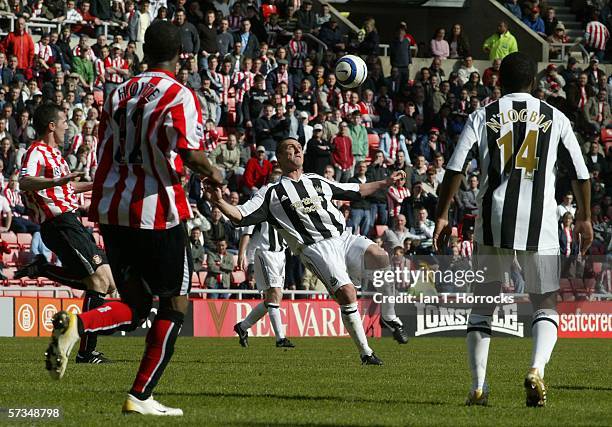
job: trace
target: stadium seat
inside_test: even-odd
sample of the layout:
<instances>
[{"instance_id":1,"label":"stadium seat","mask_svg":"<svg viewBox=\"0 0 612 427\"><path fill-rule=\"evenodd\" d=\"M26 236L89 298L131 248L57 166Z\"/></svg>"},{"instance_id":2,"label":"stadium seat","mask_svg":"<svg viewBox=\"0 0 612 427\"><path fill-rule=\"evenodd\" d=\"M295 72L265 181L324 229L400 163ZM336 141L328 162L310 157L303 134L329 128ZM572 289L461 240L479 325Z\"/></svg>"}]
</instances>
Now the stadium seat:
<instances>
[{"instance_id":1,"label":"stadium seat","mask_svg":"<svg viewBox=\"0 0 612 427\"><path fill-rule=\"evenodd\" d=\"M20 246L25 249L29 249L31 247L32 235L28 233L19 233L15 236L17 237L17 241Z\"/></svg>"},{"instance_id":2,"label":"stadium seat","mask_svg":"<svg viewBox=\"0 0 612 427\"><path fill-rule=\"evenodd\" d=\"M380 144L380 138L378 134L374 133L372 134L368 134L368 145L371 150L377 150Z\"/></svg>"},{"instance_id":3,"label":"stadium seat","mask_svg":"<svg viewBox=\"0 0 612 427\"><path fill-rule=\"evenodd\" d=\"M193 272L192 275L191 281L192 287L196 288L200 288L201 286L201 284L199 276L196 272Z\"/></svg>"},{"instance_id":4,"label":"stadium seat","mask_svg":"<svg viewBox=\"0 0 612 427\"><path fill-rule=\"evenodd\" d=\"M15 233L11 232L0 233L0 239L8 244L9 248L18 248L19 246L17 239L17 235Z\"/></svg>"},{"instance_id":5,"label":"stadium seat","mask_svg":"<svg viewBox=\"0 0 612 427\"><path fill-rule=\"evenodd\" d=\"M201 271L199 272L198 273L199 279L202 287L204 288L206 287L205 283L206 283L205 281L208 274L206 271Z\"/></svg>"}]
</instances>

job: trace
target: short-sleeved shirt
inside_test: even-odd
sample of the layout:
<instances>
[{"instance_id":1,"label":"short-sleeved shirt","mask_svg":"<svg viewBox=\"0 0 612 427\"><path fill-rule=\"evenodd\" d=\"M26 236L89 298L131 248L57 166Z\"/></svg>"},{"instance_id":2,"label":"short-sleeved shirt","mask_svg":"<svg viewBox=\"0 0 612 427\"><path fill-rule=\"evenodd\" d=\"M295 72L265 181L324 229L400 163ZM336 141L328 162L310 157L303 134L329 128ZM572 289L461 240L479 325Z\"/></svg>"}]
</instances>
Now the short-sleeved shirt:
<instances>
[{"instance_id":1,"label":"short-sleeved shirt","mask_svg":"<svg viewBox=\"0 0 612 427\"><path fill-rule=\"evenodd\" d=\"M57 186L37 191L24 191L27 208L31 210L33 219L39 223L67 212L75 212L79 207L78 199L72 185L69 183L62 186ZM20 176L27 177L60 178L70 174L70 169L59 150L40 141L35 141L29 148L23 158Z\"/></svg>"}]
</instances>

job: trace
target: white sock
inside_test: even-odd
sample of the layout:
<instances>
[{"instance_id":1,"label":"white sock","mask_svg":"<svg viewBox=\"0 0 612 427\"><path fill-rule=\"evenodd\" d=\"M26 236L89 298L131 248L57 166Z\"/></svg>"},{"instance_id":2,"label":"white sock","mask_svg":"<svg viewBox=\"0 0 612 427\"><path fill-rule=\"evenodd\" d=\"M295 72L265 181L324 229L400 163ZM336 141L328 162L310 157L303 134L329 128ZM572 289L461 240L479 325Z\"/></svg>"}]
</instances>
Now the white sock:
<instances>
[{"instance_id":1,"label":"white sock","mask_svg":"<svg viewBox=\"0 0 612 427\"><path fill-rule=\"evenodd\" d=\"M543 379L545 367L549 360L557 340L557 332L559 316L556 310L552 309L540 309L533 314L532 330L533 340L532 360L531 364L532 368L537 368L540 375Z\"/></svg>"},{"instance_id":2,"label":"white sock","mask_svg":"<svg viewBox=\"0 0 612 427\"><path fill-rule=\"evenodd\" d=\"M369 347L360 314L358 310L358 306L357 302L349 304L341 305L341 315L343 323L358 349L361 355L371 355L374 351Z\"/></svg>"},{"instance_id":3,"label":"white sock","mask_svg":"<svg viewBox=\"0 0 612 427\"><path fill-rule=\"evenodd\" d=\"M396 322L403 326L401 319L396 315L395 307L395 303L388 302L388 299L384 299L384 302L380 304L380 309L383 320L390 322ZM385 296L395 296L396 291L394 282L392 283L385 282L385 284L378 288L374 288L374 292L381 292ZM364 282L371 282L374 274L374 270L364 270ZM390 267L386 267L379 270L381 271L385 271L390 269Z\"/></svg>"},{"instance_id":4,"label":"white sock","mask_svg":"<svg viewBox=\"0 0 612 427\"><path fill-rule=\"evenodd\" d=\"M267 309L271 324L277 341L281 340L281 339L285 338L282 325L279 305L270 303L267 304Z\"/></svg>"},{"instance_id":5,"label":"white sock","mask_svg":"<svg viewBox=\"0 0 612 427\"><path fill-rule=\"evenodd\" d=\"M241 323L241 328L246 331L267 313L267 308L264 302L262 302L252 309L252 310L247 316Z\"/></svg>"},{"instance_id":6,"label":"white sock","mask_svg":"<svg viewBox=\"0 0 612 427\"><path fill-rule=\"evenodd\" d=\"M468 330L467 335L468 361L472 377L472 390L483 389L485 384L488 355L490 342L491 326L492 316L486 316L478 314L470 314L468 322Z\"/></svg>"}]
</instances>

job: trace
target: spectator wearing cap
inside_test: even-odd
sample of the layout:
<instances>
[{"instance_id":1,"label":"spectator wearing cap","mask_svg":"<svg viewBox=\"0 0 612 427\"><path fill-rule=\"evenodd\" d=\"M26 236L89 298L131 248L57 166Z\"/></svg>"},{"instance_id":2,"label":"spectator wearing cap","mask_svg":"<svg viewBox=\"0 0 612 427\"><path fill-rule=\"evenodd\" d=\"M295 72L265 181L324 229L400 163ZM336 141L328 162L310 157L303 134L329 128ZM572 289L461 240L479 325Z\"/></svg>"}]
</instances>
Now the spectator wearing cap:
<instances>
[{"instance_id":1,"label":"spectator wearing cap","mask_svg":"<svg viewBox=\"0 0 612 427\"><path fill-rule=\"evenodd\" d=\"M586 125L591 127L594 132L599 133L602 128L606 128L612 124L612 118L610 110L610 105L608 102L608 95L607 91L602 89L598 92L596 96L590 98L587 102L583 111L583 118Z\"/></svg>"},{"instance_id":2,"label":"spectator wearing cap","mask_svg":"<svg viewBox=\"0 0 612 427\"><path fill-rule=\"evenodd\" d=\"M562 51L561 47L552 46L554 44L569 43L570 39L565 32L565 27L563 23L558 22L552 32L547 39L548 43L552 45L549 48L549 57L552 59L564 59L560 57Z\"/></svg>"},{"instance_id":3,"label":"spectator wearing cap","mask_svg":"<svg viewBox=\"0 0 612 427\"><path fill-rule=\"evenodd\" d=\"M332 150L331 144L322 138L323 130L323 126L320 124L315 124L313 128L313 136L307 143L305 152L304 165L304 171L308 173L314 173L322 175L325 169L325 167L332 164L331 154Z\"/></svg>"},{"instance_id":4,"label":"spectator wearing cap","mask_svg":"<svg viewBox=\"0 0 612 427\"><path fill-rule=\"evenodd\" d=\"M304 150L306 149L306 145L308 141L312 138L313 132L313 127L308 124L309 116L308 112L304 111L299 111L298 115L297 138L301 145Z\"/></svg>"},{"instance_id":5,"label":"spectator wearing cap","mask_svg":"<svg viewBox=\"0 0 612 427\"><path fill-rule=\"evenodd\" d=\"M489 56L489 60L502 59L509 54L518 51L518 45L515 37L509 32L507 22L502 21L498 23L497 32L485 40L483 45L483 49Z\"/></svg>"},{"instance_id":6,"label":"spectator wearing cap","mask_svg":"<svg viewBox=\"0 0 612 427\"><path fill-rule=\"evenodd\" d=\"M312 0L304 0L301 5L300 9L295 12L293 16L296 20L296 28L297 28L307 33L311 33L316 27L316 16L312 8Z\"/></svg>"},{"instance_id":7,"label":"spectator wearing cap","mask_svg":"<svg viewBox=\"0 0 612 427\"><path fill-rule=\"evenodd\" d=\"M244 193L249 195L254 194L257 190L268 182L268 178L273 168L272 163L266 159L266 153L267 151L265 147L260 145L256 149L256 156L249 159L246 164L243 179L244 177Z\"/></svg>"},{"instance_id":8,"label":"spectator wearing cap","mask_svg":"<svg viewBox=\"0 0 612 427\"><path fill-rule=\"evenodd\" d=\"M546 97L559 98L566 98L566 94L563 88L566 84L562 76L558 72L556 64L549 64L546 69L545 73L542 77L539 82L538 87L544 91Z\"/></svg>"},{"instance_id":9,"label":"spectator wearing cap","mask_svg":"<svg viewBox=\"0 0 612 427\"><path fill-rule=\"evenodd\" d=\"M600 75L605 75L605 71L599 68L599 64L600 60L595 56L590 59L589 66L583 72L587 74L588 80L588 85L593 88L597 88Z\"/></svg>"},{"instance_id":10,"label":"spectator wearing cap","mask_svg":"<svg viewBox=\"0 0 612 427\"><path fill-rule=\"evenodd\" d=\"M540 7L534 6L530 11L530 16L523 18L523 23L525 23L529 28L537 33L541 36L545 38L547 37L545 30L544 20L540 16Z\"/></svg>"},{"instance_id":11,"label":"spectator wearing cap","mask_svg":"<svg viewBox=\"0 0 612 427\"><path fill-rule=\"evenodd\" d=\"M461 66L457 72L458 77L461 84L464 85L469 81L471 74L475 72L480 74L480 71L474 66L473 57L469 55L465 57Z\"/></svg>"},{"instance_id":12,"label":"spectator wearing cap","mask_svg":"<svg viewBox=\"0 0 612 427\"><path fill-rule=\"evenodd\" d=\"M18 60L17 65L19 69L28 69L34 65L34 43L32 38L26 29L26 20L22 17L17 19L16 27L14 31L9 33L7 37L4 41L4 44L7 54L16 56Z\"/></svg>"},{"instance_id":13,"label":"spectator wearing cap","mask_svg":"<svg viewBox=\"0 0 612 427\"><path fill-rule=\"evenodd\" d=\"M591 18L586 27L584 40L585 46L588 51L593 53L594 57L601 61L604 57L605 53L608 41L609 41L610 35L609 31L605 24L600 21L598 9L593 9L590 19Z\"/></svg>"}]
</instances>

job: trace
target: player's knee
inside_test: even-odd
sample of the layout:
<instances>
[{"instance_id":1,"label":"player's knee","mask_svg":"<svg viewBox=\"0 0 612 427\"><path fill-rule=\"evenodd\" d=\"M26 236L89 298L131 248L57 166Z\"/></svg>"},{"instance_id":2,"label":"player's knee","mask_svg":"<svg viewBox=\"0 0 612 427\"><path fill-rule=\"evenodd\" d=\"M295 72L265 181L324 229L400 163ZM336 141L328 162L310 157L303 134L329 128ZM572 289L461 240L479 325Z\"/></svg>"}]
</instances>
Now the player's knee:
<instances>
[{"instance_id":1,"label":"player's knee","mask_svg":"<svg viewBox=\"0 0 612 427\"><path fill-rule=\"evenodd\" d=\"M366 269L378 269L387 267L390 263L389 256L385 250L381 248L377 245L371 245L366 252L365 257L365 265Z\"/></svg>"},{"instance_id":2,"label":"player's knee","mask_svg":"<svg viewBox=\"0 0 612 427\"><path fill-rule=\"evenodd\" d=\"M187 313L189 303L189 299L185 294L180 296L176 296L167 298L160 298L160 303L159 307L160 311L172 311L179 312L184 314Z\"/></svg>"},{"instance_id":3,"label":"player's knee","mask_svg":"<svg viewBox=\"0 0 612 427\"><path fill-rule=\"evenodd\" d=\"M558 293L557 291L547 293L543 294L530 294L530 300L531 300L534 312L541 309L556 309L557 305Z\"/></svg>"},{"instance_id":4,"label":"player's knee","mask_svg":"<svg viewBox=\"0 0 612 427\"><path fill-rule=\"evenodd\" d=\"M109 266L103 265L98 268L93 274L84 280L87 288L103 294L106 294L116 289L113 278L110 268L103 268Z\"/></svg>"},{"instance_id":5,"label":"player's knee","mask_svg":"<svg viewBox=\"0 0 612 427\"><path fill-rule=\"evenodd\" d=\"M280 303L282 299L282 289L280 288L269 288L265 293L265 302L267 303L280 304Z\"/></svg>"},{"instance_id":6,"label":"player's knee","mask_svg":"<svg viewBox=\"0 0 612 427\"><path fill-rule=\"evenodd\" d=\"M357 300L357 296L355 287L351 284L347 284L338 289L335 294L335 298L338 304L342 305L351 304Z\"/></svg>"}]
</instances>

